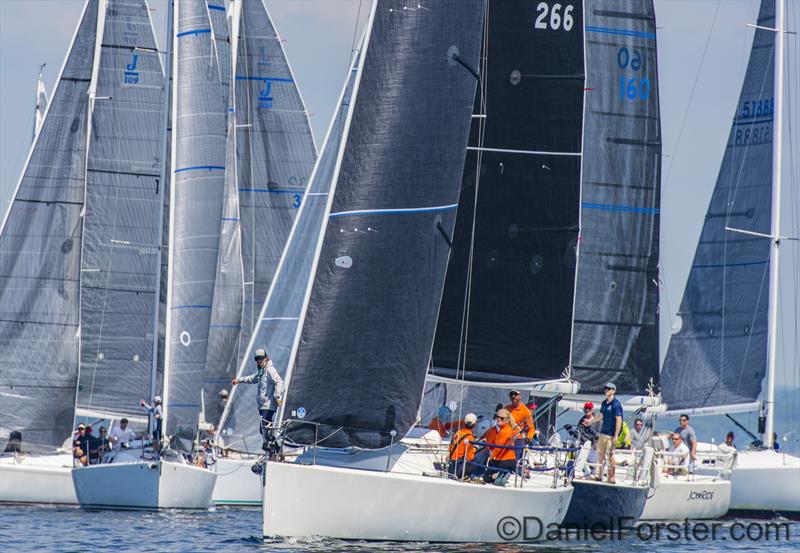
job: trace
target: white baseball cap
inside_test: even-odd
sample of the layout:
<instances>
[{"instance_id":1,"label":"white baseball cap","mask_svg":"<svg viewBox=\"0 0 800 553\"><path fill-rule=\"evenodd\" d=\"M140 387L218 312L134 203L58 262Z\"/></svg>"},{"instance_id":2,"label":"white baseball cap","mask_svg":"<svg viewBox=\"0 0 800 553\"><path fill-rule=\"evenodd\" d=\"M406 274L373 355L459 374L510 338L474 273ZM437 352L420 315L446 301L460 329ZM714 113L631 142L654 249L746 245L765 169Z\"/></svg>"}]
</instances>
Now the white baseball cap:
<instances>
[{"instance_id":1,"label":"white baseball cap","mask_svg":"<svg viewBox=\"0 0 800 553\"><path fill-rule=\"evenodd\" d=\"M477 416L473 413L469 413L464 417L464 422L466 426L470 427L474 426L477 422Z\"/></svg>"}]
</instances>

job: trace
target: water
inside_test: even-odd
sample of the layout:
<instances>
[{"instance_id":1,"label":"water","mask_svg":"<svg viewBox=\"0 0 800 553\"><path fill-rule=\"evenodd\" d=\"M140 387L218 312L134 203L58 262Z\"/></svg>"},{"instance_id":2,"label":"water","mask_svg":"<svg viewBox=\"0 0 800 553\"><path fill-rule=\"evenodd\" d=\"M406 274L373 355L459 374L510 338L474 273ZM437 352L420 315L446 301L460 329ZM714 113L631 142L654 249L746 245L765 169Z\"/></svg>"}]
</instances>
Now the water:
<instances>
[{"instance_id":1,"label":"water","mask_svg":"<svg viewBox=\"0 0 800 553\"><path fill-rule=\"evenodd\" d=\"M265 542L260 536L261 512L256 509L218 509L206 512L188 512L176 511L154 512L87 511L75 508L1 506L0 511L0 549L4 552L119 552L157 551L166 553L181 552L237 551L316 552L352 551L370 553L385 551L434 552L511 552L541 551L549 553L603 551L625 552L632 551L695 551L704 553L748 551L795 552L800 544L800 522L770 521L788 524L789 539L784 535L776 542L772 530L772 539L733 541L727 532L734 521L724 520L717 541L680 538L670 541L665 533L661 539L640 539L635 535L605 537L602 541L580 540L530 544L501 544L493 545L471 544L449 545L418 543L367 543L320 539ZM738 521L758 525L751 528L762 528L767 521ZM464 524L469 524L469 508L465 510Z\"/></svg>"}]
</instances>

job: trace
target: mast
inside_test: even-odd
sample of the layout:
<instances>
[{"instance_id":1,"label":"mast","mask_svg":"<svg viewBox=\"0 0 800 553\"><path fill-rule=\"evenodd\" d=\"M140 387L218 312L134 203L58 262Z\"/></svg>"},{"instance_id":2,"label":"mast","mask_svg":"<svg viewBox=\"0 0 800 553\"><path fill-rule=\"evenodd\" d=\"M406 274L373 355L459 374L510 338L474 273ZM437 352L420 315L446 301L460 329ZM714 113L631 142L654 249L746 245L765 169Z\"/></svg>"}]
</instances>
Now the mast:
<instances>
[{"instance_id":1,"label":"mast","mask_svg":"<svg viewBox=\"0 0 800 553\"><path fill-rule=\"evenodd\" d=\"M95 42L93 53L92 70L88 91L87 116L84 157L84 175L83 182L84 186L83 201L80 224L82 228L79 258L78 291L78 328L77 332L78 344L77 375L76 385L80 383L82 363L82 287L84 241L85 232L88 179L89 153L92 134L92 116L94 109L99 72L100 60L107 6L107 0L98 0ZM72 428L75 428L76 424L79 395L76 389Z\"/></svg>"},{"instance_id":2,"label":"mast","mask_svg":"<svg viewBox=\"0 0 800 553\"><path fill-rule=\"evenodd\" d=\"M167 19L165 33L165 61L163 65L164 77L164 108L161 128L163 132L162 136L159 196L161 209L160 210L158 230L158 264L159 272L155 275L157 279L154 297L153 346L150 392L149 401L156 394L158 358L159 332L161 281L161 276L160 272L162 263L163 249L164 204L163 199L165 192L168 177L167 170L167 160L169 141L169 119L171 84L172 41L173 29L173 0L167 0Z\"/></svg>"},{"instance_id":3,"label":"mast","mask_svg":"<svg viewBox=\"0 0 800 553\"><path fill-rule=\"evenodd\" d=\"M774 59L775 99L773 119L773 147L771 225L771 247L769 287L768 351L765 400L763 406L766 422L762 440L765 446L771 449L773 445L774 411L774 394L777 350L778 300L780 237L781 192L781 168L783 113L784 44L785 0L776 0L775 29L775 55Z\"/></svg>"}]
</instances>

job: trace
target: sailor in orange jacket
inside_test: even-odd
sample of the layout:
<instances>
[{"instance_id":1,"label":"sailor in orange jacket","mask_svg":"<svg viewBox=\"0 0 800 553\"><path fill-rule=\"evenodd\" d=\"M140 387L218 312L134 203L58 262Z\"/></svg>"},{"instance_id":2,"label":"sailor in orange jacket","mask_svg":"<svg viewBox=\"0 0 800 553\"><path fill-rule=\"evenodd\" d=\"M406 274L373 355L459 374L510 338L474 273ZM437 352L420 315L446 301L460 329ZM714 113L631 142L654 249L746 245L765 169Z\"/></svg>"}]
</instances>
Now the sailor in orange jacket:
<instances>
[{"instance_id":1,"label":"sailor in orange jacket","mask_svg":"<svg viewBox=\"0 0 800 553\"><path fill-rule=\"evenodd\" d=\"M487 475L483 478L487 482L495 482L495 480L505 481L508 471L513 472L516 468L516 459L514 447L515 439L518 433L515 429L511 422L513 420L510 412L506 409L499 409L496 415L498 426L495 436L491 436L491 443L501 446L506 446L501 448L492 448L490 459L488 464L490 468ZM503 469L503 471L492 473L491 468Z\"/></svg>"},{"instance_id":2,"label":"sailor in orange jacket","mask_svg":"<svg viewBox=\"0 0 800 553\"><path fill-rule=\"evenodd\" d=\"M518 461L522 456L526 442L532 445L536 430L531 410L521 401L521 393L517 390L513 390L508 393L510 402L505 408L510 412L514 426L519 433L515 441L515 457Z\"/></svg>"},{"instance_id":3,"label":"sailor in orange jacket","mask_svg":"<svg viewBox=\"0 0 800 553\"><path fill-rule=\"evenodd\" d=\"M458 478L462 478L479 471L481 467L476 467L469 462L473 460L475 453L475 447L473 443L476 439L473 432L473 428L477 422L477 415L470 413L464 417L464 427L457 431L452 437L449 450L449 456L448 473Z\"/></svg>"}]
</instances>

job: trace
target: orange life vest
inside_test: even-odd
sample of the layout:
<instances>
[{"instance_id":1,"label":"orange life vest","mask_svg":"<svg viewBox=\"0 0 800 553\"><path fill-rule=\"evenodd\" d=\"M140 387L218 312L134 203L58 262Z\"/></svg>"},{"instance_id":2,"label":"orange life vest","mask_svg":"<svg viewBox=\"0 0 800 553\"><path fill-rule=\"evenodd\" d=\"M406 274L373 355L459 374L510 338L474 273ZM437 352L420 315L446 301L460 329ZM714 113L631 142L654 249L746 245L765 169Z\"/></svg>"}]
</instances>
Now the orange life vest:
<instances>
[{"instance_id":1,"label":"orange life vest","mask_svg":"<svg viewBox=\"0 0 800 553\"><path fill-rule=\"evenodd\" d=\"M510 404L505 407L511 414L513 420L516 424L518 432L529 439L533 439L535 432L535 424L533 420L532 413L528 407L524 403L520 402L515 408Z\"/></svg>"},{"instance_id":2,"label":"orange life vest","mask_svg":"<svg viewBox=\"0 0 800 553\"><path fill-rule=\"evenodd\" d=\"M491 443L503 446L513 446L517 432L512 428L510 423L501 427L494 438ZM515 460L515 450L512 448L492 448L491 459L498 461Z\"/></svg>"},{"instance_id":3,"label":"orange life vest","mask_svg":"<svg viewBox=\"0 0 800 553\"><path fill-rule=\"evenodd\" d=\"M475 448L472 442L476 439L471 428L463 428L456 433L451 440L450 453L450 460L460 460L465 458L467 461L471 461L475 455Z\"/></svg>"}]
</instances>

